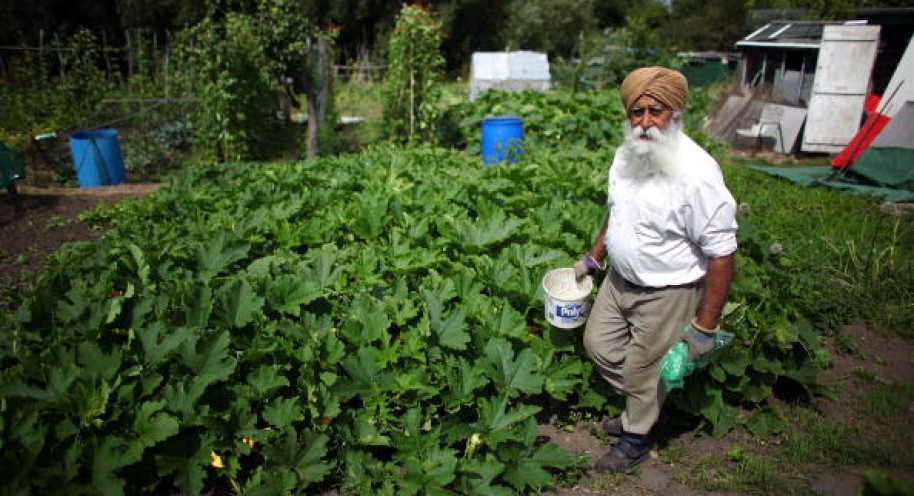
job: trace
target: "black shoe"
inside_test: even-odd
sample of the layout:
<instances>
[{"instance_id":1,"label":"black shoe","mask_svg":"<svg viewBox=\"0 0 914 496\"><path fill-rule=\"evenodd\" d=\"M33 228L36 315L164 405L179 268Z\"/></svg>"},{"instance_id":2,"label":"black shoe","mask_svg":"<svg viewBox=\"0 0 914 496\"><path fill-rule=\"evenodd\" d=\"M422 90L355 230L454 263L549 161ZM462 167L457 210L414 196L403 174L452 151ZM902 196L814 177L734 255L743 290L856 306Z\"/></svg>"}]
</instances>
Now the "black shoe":
<instances>
[{"instance_id":1,"label":"black shoe","mask_svg":"<svg viewBox=\"0 0 914 496\"><path fill-rule=\"evenodd\" d=\"M623 428L622 421L620 417L607 417L602 423L601 427L604 434L617 437L621 436L623 432Z\"/></svg>"},{"instance_id":2,"label":"black shoe","mask_svg":"<svg viewBox=\"0 0 914 496\"><path fill-rule=\"evenodd\" d=\"M597 461L594 467L598 472L617 473L625 472L634 468L648 458L650 450L650 443L646 444L642 447L638 447L634 446L627 441L623 439L613 446L611 450Z\"/></svg>"}]
</instances>

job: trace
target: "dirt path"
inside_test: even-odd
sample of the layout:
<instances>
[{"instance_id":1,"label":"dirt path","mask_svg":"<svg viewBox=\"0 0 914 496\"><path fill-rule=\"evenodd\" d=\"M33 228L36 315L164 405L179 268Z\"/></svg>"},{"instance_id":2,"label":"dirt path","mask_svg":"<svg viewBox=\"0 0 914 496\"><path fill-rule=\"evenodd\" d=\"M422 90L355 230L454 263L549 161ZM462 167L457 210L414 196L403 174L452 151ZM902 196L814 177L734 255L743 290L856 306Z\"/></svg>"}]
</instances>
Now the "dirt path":
<instances>
[{"instance_id":1,"label":"dirt path","mask_svg":"<svg viewBox=\"0 0 914 496\"><path fill-rule=\"evenodd\" d=\"M79 214L93 209L102 203L115 203L128 198L140 198L164 185L160 184L125 184L90 188L65 188L59 187L43 188L19 186L18 190L24 209L21 213L15 212L6 191L0 197L0 239L2 243L0 250L0 302L6 302L6 292L25 288L40 270L47 256L55 252L66 242L96 240L100 234L78 219Z\"/></svg>"},{"instance_id":2,"label":"dirt path","mask_svg":"<svg viewBox=\"0 0 914 496\"><path fill-rule=\"evenodd\" d=\"M880 470L911 484L909 491L914 490L914 469L909 462L887 467L883 461L830 465L828 461L796 467L796 473L768 474L774 480L762 481L750 490L708 490L707 486L726 485L712 479L719 469L750 471L745 467L736 468L739 462L733 453L745 453L760 460L784 458L783 436L765 440L756 438L737 428L721 439L714 439L691 430L665 428L659 436L659 449L652 451L651 458L632 474L611 476L589 473L576 483L557 492L561 496L618 495L659 495L670 496L759 494L770 483L769 494L812 494L822 496L856 496L862 488L862 474L869 469ZM914 348L900 336L884 336L858 323L844 327L824 344L832 356L832 366L820 374L820 381L837 393L835 398L816 397L808 409L821 415L822 425L838 434L848 432L848 440L856 440L857 428L864 437L875 435L878 441L871 448L887 450L886 457L909 453L914 445L914 402L908 401L900 415L887 415L874 419L867 405L869 399L888 389L914 387ZM594 461L608 451L613 440L594 436L596 423L579 422L561 429L551 425L540 425L540 434L574 454L581 454Z\"/></svg>"}]
</instances>

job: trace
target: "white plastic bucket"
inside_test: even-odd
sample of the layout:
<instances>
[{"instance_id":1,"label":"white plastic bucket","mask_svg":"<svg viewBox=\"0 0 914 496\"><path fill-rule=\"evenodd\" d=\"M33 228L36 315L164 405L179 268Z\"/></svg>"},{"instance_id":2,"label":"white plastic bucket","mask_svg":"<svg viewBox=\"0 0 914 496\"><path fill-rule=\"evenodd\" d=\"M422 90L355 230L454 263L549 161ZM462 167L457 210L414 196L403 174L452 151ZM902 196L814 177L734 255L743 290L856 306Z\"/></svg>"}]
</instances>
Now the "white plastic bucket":
<instances>
[{"instance_id":1,"label":"white plastic bucket","mask_svg":"<svg viewBox=\"0 0 914 496\"><path fill-rule=\"evenodd\" d=\"M591 306L590 298L593 287L593 278L589 276L584 277L581 281L576 280L573 268L559 268L546 273L542 283L545 293L545 316L548 322L554 326L563 329L571 329L581 326L586 322Z\"/></svg>"}]
</instances>

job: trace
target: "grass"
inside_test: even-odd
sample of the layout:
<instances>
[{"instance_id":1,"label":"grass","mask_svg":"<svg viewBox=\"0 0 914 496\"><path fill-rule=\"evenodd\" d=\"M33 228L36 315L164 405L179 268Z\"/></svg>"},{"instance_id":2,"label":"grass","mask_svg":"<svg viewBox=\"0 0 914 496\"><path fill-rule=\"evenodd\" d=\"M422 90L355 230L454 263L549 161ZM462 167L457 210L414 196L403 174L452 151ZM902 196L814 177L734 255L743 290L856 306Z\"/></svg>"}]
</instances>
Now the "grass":
<instances>
[{"instance_id":1,"label":"grass","mask_svg":"<svg viewBox=\"0 0 914 496\"><path fill-rule=\"evenodd\" d=\"M821 321L820 330L835 327L853 320L867 320L875 327L894 331L914 339L914 223L910 219L886 217L879 212L880 201L874 198L852 195L823 187L812 188L797 186L786 181L740 166L738 162L725 161L725 176L738 203L747 203L751 209L746 218L773 242L781 243L784 250L783 259L795 274L795 284L803 287L804 301L788 302L803 308L804 313Z\"/></svg>"},{"instance_id":2,"label":"grass","mask_svg":"<svg viewBox=\"0 0 914 496\"><path fill-rule=\"evenodd\" d=\"M366 144L378 141L382 136L381 122L383 113L382 96L382 84L366 81L354 80L338 84L334 87L335 109L340 116L360 117L365 118L365 122L356 126L354 130L356 134L355 138L358 143Z\"/></svg>"}]
</instances>

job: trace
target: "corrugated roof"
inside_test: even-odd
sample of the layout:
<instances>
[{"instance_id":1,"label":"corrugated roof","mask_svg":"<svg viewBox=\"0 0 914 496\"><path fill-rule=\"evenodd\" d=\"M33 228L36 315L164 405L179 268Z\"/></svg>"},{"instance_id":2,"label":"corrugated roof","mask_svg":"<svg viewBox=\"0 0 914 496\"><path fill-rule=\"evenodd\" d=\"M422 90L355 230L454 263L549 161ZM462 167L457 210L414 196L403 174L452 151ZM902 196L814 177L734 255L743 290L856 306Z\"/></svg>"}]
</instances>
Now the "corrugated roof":
<instances>
[{"instance_id":1,"label":"corrugated roof","mask_svg":"<svg viewBox=\"0 0 914 496\"><path fill-rule=\"evenodd\" d=\"M736 47L770 47L793 48L818 48L820 43L824 26L835 23L821 22L797 21L778 21L769 23L736 43Z\"/></svg>"}]
</instances>

